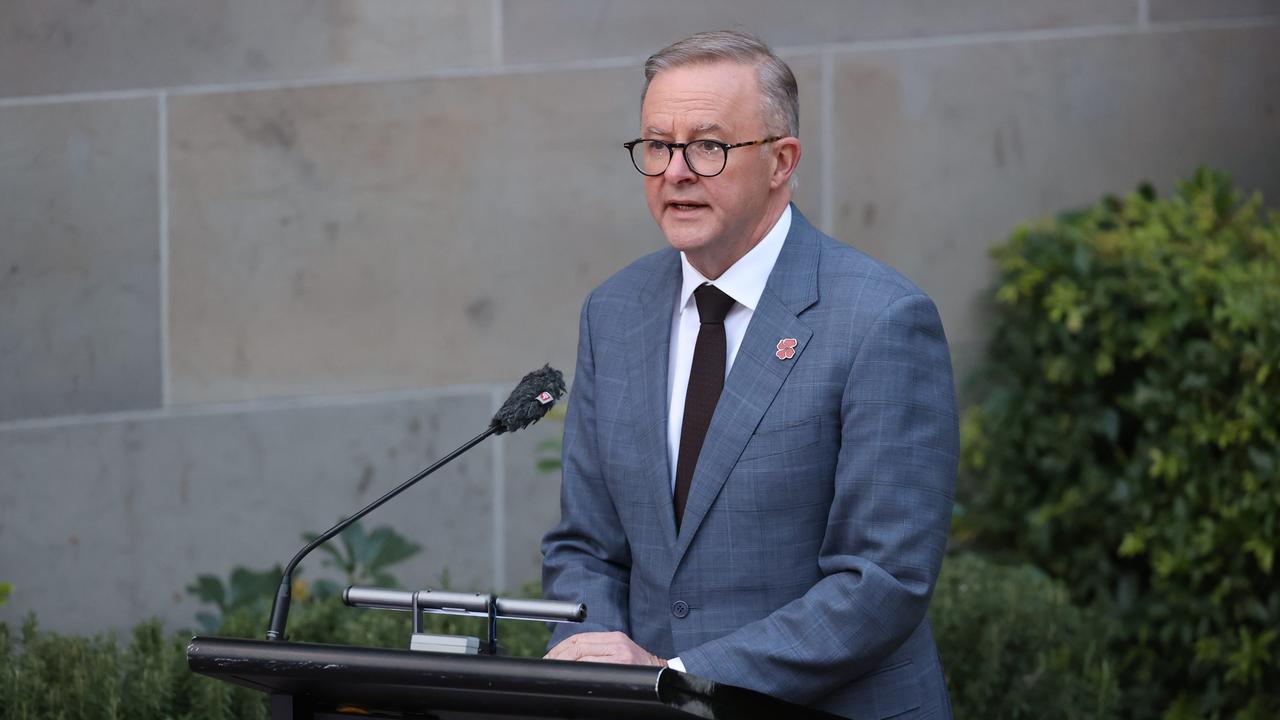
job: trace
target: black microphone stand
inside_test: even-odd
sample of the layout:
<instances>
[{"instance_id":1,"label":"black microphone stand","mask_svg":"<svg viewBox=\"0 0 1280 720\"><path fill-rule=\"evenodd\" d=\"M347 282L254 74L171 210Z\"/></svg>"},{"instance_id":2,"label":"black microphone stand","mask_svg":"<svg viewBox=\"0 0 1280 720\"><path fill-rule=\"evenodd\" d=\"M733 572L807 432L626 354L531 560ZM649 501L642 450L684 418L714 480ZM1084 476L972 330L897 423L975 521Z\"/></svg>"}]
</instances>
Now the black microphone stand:
<instances>
[{"instance_id":1,"label":"black microphone stand","mask_svg":"<svg viewBox=\"0 0 1280 720\"><path fill-rule=\"evenodd\" d=\"M301 560L314 549L388 501L492 435L518 430L538 421L564 393L565 386L561 372L545 365L542 369L529 373L523 378L491 421L489 428L446 456L349 517L339 522L312 541L296 554L286 567L273 604L266 639L274 641L283 640L291 599L292 574Z\"/></svg>"},{"instance_id":2,"label":"black microphone stand","mask_svg":"<svg viewBox=\"0 0 1280 720\"><path fill-rule=\"evenodd\" d=\"M285 568L272 608L269 628L266 635L267 640L282 640L291 602L292 573L303 558L318 546L339 534L348 527L402 492L467 451L488 437L499 432L500 428L493 425L454 451L349 517L339 522L313 540L297 553Z\"/></svg>"}]
</instances>

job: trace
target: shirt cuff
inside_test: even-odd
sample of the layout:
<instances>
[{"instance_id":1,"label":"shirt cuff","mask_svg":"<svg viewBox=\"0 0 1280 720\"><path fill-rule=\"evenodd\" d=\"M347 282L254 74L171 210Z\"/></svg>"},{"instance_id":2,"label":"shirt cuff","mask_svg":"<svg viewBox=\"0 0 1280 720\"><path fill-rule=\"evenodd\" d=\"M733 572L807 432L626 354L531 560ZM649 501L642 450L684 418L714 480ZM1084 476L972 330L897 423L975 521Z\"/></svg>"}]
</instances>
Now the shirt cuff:
<instances>
[{"instance_id":1,"label":"shirt cuff","mask_svg":"<svg viewBox=\"0 0 1280 720\"><path fill-rule=\"evenodd\" d=\"M678 657L668 659L667 666L672 669L683 673L687 672L683 663Z\"/></svg>"}]
</instances>

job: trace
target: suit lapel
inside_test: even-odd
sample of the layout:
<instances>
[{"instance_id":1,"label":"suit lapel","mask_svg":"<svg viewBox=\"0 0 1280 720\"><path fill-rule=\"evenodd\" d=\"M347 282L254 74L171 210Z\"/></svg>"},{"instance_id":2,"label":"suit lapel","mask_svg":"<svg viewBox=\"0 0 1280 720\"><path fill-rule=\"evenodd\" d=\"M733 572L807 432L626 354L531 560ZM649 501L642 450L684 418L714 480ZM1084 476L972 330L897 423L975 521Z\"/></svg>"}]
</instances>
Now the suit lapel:
<instances>
[{"instance_id":1,"label":"suit lapel","mask_svg":"<svg viewBox=\"0 0 1280 720\"><path fill-rule=\"evenodd\" d=\"M710 508L723 487L738 458L793 367L800 361L813 332L796 317L818 299L817 286L819 247L817 233L793 205L792 227L752 317L714 413L696 468L676 545L676 565L682 559ZM775 355L779 341L785 338L796 339L795 356L782 361ZM666 506L671 506L669 489Z\"/></svg>"},{"instance_id":2,"label":"suit lapel","mask_svg":"<svg viewBox=\"0 0 1280 720\"><path fill-rule=\"evenodd\" d=\"M631 354L629 381L633 400L637 447L644 473L643 480L654 494L659 517L658 522L669 547L676 539L667 437L667 390L671 323L681 281L679 253L672 251L641 291L633 325L629 332L627 345Z\"/></svg>"}]
</instances>

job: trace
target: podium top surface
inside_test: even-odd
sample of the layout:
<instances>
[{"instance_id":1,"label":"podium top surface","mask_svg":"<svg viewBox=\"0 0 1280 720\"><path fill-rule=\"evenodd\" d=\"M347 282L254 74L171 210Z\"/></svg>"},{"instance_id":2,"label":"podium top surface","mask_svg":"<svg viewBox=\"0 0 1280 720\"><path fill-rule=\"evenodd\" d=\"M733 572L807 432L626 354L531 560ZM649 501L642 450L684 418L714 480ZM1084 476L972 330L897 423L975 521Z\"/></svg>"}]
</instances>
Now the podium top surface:
<instances>
[{"instance_id":1,"label":"podium top surface","mask_svg":"<svg viewBox=\"0 0 1280 720\"><path fill-rule=\"evenodd\" d=\"M394 717L474 718L496 716L539 718L606 718L610 720L684 718L835 718L828 714L782 701L770 696L664 668L426 652L196 636L188 644L188 665L192 671L268 693L305 698L319 709L331 710L345 706L350 710Z\"/></svg>"}]
</instances>

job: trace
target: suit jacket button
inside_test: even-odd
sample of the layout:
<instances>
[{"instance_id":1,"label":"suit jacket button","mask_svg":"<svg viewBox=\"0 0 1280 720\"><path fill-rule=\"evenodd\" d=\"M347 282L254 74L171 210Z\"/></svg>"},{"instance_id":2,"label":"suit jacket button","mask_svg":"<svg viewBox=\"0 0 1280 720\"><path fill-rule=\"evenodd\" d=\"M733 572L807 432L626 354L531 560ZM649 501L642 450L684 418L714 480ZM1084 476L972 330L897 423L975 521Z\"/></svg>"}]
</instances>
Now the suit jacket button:
<instances>
[{"instance_id":1,"label":"suit jacket button","mask_svg":"<svg viewBox=\"0 0 1280 720\"><path fill-rule=\"evenodd\" d=\"M689 612L689 605L684 601L676 601L671 605L672 614L677 618L685 618Z\"/></svg>"}]
</instances>

